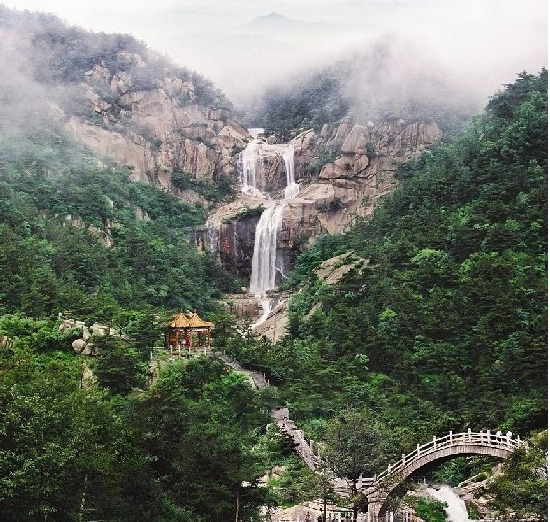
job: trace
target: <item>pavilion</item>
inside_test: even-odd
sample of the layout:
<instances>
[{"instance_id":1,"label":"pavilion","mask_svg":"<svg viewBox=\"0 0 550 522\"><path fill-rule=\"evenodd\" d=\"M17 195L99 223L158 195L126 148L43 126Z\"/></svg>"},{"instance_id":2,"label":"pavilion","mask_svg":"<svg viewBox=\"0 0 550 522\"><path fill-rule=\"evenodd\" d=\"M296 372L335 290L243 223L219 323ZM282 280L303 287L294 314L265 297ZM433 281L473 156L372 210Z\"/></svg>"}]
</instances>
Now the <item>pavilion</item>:
<instances>
[{"instance_id":1,"label":"pavilion","mask_svg":"<svg viewBox=\"0 0 550 522\"><path fill-rule=\"evenodd\" d=\"M211 348L211 330L214 326L214 323L205 321L199 317L196 311L190 312L188 311L184 313L180 311L167 326L165 334L165 341L166 347L172 353L176 351L181 354L182 349L190 353L198 348L203 348L205 352Z\"/></svg>"}]
</instances>

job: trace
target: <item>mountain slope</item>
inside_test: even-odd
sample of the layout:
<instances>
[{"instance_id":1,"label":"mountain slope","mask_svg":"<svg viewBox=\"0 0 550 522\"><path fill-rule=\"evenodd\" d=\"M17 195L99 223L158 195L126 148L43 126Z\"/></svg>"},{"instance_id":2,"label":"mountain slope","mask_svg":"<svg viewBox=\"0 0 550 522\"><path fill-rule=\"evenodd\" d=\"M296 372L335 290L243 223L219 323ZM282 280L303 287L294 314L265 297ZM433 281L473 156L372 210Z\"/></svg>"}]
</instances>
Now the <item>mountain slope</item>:
<instances>
[{"instance_id":1,"label":"mountain slope","mask_svg":"<svg viewBox=\"0 0 550 522\"><path fill-rule=\"evenodd\" d=\"M171 178L174 172L183 173L199 182L214 185L228 175L232 168L232 156L244 146L248 133L232 120L232 105L222 92L200 74L174 65L167 59L149 50L145 44L128 35L91 33L75 27L68 27L52 15L12 11L2 6L0 13L0 32L5 43L3 54L7 68L2 80L7 117L3 123L5 129L13 128L24 134L27 125L35 126L37 122L56 122L102 159L110 159L133 168L133 179L149 182L179 192ZM198 200L198 191L178 193L190 201Z\"/></svg>"},{"instance_id":2,"label":"mountain slope","mask_svg":"<svg viewBox=\"0 0 550 522\"><path fill-rule=\"evenodd\" d=\"M187 241L187 227L204 223L206 216L205 203L225 198L232 190L227 183L223 192L211 182L213 172L220 183L224 176L206 161L212 156L218 165L223 155L203 143L208 129L202 123L213 108L198 104L224 101L219 92L200 76L182 69L177 72L188 81L166 78L171 64L149 53L145 45L126 35L101 35L66 26L51 15L20 13L1 7L0 20L6 73L0 80L3 117L0 123L0 182L1 186L0 231L3 247L0 256L0 312L9 313L21 312L35 317L54 315L66 309L83 316L101 316L106 320L122 308L142 309L147 307L216 309L213 298L236 287L232 277L224 273L207 253L199 251ZM174 131L173 118L162 120L161 107L144 108L156 99L163 98L180 117L188 123L180 127L181 161L166 162L164 171L154 165L167 152L159 136ZM170 86L182 96L184 84L191 98L185 103L163 90ZM222 134L218 141L231 148L239 140ZM134 153L124 157L127 143L135 147ZM111 157L97 154L104 143ZM124 106L123 96L139 99ZM224 121L217 115L217 127L222 130ZM231 127L236 134L245 132L236 125ZM163 183L173 191L161 190ZM194 129L193 137L183 135ZM111 74L107 64L118 72ZM201 178L201 167L208 175Z\"/></svg>"},{"instance_id":3,"label":"mountain slope","mask_svg":"<svg viewBox=\"0 0 550 522\"><path fill-rule=\"evenodd\" d=\"M378 206L371 219L360 220L343 235L322 237L313 249L299 257L293 277L296 293L290 305L289 335L271 351L247 349L241 355L266 366L281 380L284 394L296 416L310 423L312 438L323 437L323 421L345 408L375 412L378 419L385 422L403 451L412 448L418 439L449 430L495 428L526 434L547 424L547 338L546 309L547 199L547 71L537 76L522 73L516 82L492 98L484 114L463 135L398 168L401 186ZM354 252L350 270L335 284L326 283L316 272L321 261L348 250Z\"/></svg>"}]
</instances>

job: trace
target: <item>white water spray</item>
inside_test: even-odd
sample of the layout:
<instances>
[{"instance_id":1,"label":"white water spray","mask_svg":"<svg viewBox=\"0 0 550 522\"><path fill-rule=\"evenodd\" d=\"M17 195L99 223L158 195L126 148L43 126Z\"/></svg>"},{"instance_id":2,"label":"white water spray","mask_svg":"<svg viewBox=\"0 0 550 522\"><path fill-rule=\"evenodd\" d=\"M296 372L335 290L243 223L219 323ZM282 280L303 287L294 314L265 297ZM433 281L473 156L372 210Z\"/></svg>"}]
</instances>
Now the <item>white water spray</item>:
<instances>
[{"instance_id":1,"label":"white water spray","mask_svg":"<svg viewBox=\"0 0 550 522\"><path fill-rule=\"evenodd\" d=\"M237 164L240 177L241 187L242 194L243 193L258 197L266 197L257 187L256 174L260 148L260 141L254 138L239 155Z\"/></svg>"},{"instance_id":2,"label":"white water spray","mask_svg":"<svg viewBox=\"0 0 550 522\"><path fill-rule=\"evenodd\" d=\"M285 200L291 199L295 198L298 194L299 190L299 185L295 182L294 163L294 146L289 144L283 151L283 157L285 164L286 175L286 179L287 183L284 192L284 196Z\"/></svg>"},{"instance_id":3,"label":"white water spray","mask_svg":"<svg viewBox=\"0 0 550 522\"><path fill-rule=\"evenodd\" d=\"M263 294L268 290L275 288L276 266L276 248L277 234L280 228L282 221L282 215L284 207L281 203L264 210L256 227L254 249L252 261L252 269L250 285L250 292L256 294Z\"/></svg>"},{"instance_id":4,"label":"white water spray","mask_svg":"<svg viewBox=\"0 0 550 522\"><path fill-rule=\"evenodd\" d=\"M255 327L264 322L271 310L271 301L266 295L267 290L276 289L276 272L282 270L276 266L277 244L277 233L281 229L284 207L284 201L295 198L300 190L295 181L294 166L294 147L290 144L284 145L271 146L279 151L284 161L286 176L286 186L284 190L284 200L278 202L264 210L256 227L250 286L250 292L255 294L260 301L262 309L262 316L251 326ZM258 191L256 184L256 169L261 152L261 144L260 140L253 140L241 154L241 175L242 191L249 194L257 195Z\"/></svg>"},{"instance_id":5,"label":"white water spray","mask_svg":"<svg viewBox=\"0 0 550 522\"><path fill-rule=\"evenodd\" d=\"M446 502L448 507L445 508L448 522L468 522L468 513L464 502L455 492L450 486L444 485L439 489L427 488L427 492L434 498L442 502Z\"/></svg>"}]
</instances>

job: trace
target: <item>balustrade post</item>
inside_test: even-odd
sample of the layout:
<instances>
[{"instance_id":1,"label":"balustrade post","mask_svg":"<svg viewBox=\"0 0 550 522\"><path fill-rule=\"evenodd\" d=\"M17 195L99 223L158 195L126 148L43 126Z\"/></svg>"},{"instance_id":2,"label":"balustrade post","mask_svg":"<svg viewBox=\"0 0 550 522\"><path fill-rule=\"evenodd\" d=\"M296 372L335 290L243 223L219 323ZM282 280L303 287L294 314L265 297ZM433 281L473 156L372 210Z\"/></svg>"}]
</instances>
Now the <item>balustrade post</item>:
<instances>
[{"instance_id":1,"label":"balustrade post","mask_svg":"<svg viewBox=\"0 0 550 522\"><path fill-rule=\"evenodd\" d=\"M405 466L405 455L406 454L402 453L402 465Z\"/></svg>"},{"instance_id":2,"label":"balustrade post","mask_svg":"<svg viewBox=\"0 0 550 522\"><path fill-rule=\"evenodd\" d=\"M490 446L491 442L491 432L488 428L488 430L486 430L487 440Z\"/></svg>"},{"instance_id":3,"label":"balustrade post","mask_svg":"<svg viewBox=\"0 0 550 522\"><path fill-rule=\"evenodd\" d=\"M468 432L467 437L468 442L471 442L471 428L468 428Z\"/></svg>"},{"instance_id":4,"label":"balustrade post","mask_svg":"<svg viewBox=\"0 0 550 522\"><path fill-rule=\"evenodd\" d=\"M449 442L451 446L453 442L453 433L451 430L449 433Z\"/></svg>"},{"instance_id":5,"label":"balustrade post","mask_svg":"<svg viewBox=\"0 0 550 522\"><path fill-rule=\"evenodd\" d=\"M433 448L436 449L437 445L437 441L436 443L437 437L435 436L433 436Z\"/></svg>"},{"instance_id":6,"label":"balustrade post","mask_svg":"<svg viewBox=\"0 0 550 522\"><path fill-rule=\"evenodd\" d=\"M417 443L417 450L416 450L418 458L420 455L420 444Z\"/></svg>"}]
</instances>

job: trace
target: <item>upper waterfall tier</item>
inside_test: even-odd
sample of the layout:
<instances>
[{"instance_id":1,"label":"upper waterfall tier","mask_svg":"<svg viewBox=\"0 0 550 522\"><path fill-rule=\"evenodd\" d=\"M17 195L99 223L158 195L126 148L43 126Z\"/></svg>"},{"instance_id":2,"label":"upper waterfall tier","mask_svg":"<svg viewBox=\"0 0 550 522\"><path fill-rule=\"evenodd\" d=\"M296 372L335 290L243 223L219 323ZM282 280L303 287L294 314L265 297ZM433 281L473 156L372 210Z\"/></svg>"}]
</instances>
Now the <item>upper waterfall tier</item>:
<instances>
[{"instance_id":1,"label":"upper waterfall tier","mask_svg":"<svg viewBox=\"0 0 550 522\"><path fill-rule=\"evenodd\" d=\"M283 152L283 157L285 164L285 169L287 178L286 181L286 186L284 190L284 197L286 200L295 198L299 192L299 185L295 181L294 156L294 148L292 144L288 144L285 148Z\"/></svg>"},{"instance_id":2,"label":"upper waterfall tier","mask_svg":"<svg viewBox=\"0 0 550 522\"><path fill-rule=\"evenodd\" d=\"M285 176L285 184L283 192L283 199L264 210L256 227L250 286L250 292L262 297L261 301L262 315L254 325L254 327L262 323L270 313L272 303L270 299L265 297L266 291L277 288L277 272L284 276L281 261L277 256L277 237L282 225L285 201L296 197L299 191L299 185L295 182L294 161L294 148L292 144L280 145L269 145L255 139L242 153L241 162L242 167L241 176L243 192L252 193L251 188L255 191L259 189L257 183L260 177L265 183L266 178L264 170L259 176L257 168L263 169L265 164L264 159L269 155L277 154L283 161Z\"/></svg>"},{"instance_id":3,"label":"upper waterfall tier","mask_svg":"<svg viewBox=\"0 0 550 522\"><path fill-rule=\"evenodd\" d=\"M291 199L297 195L299 189L295 181L294 168L294 148L292 144L270 144L256 137L249 142L246 148L239 154L237 164L242 193L260 197L270 197L275 196L279 193L284 194L284 199Z\"/></svg>"}]
</instances>

